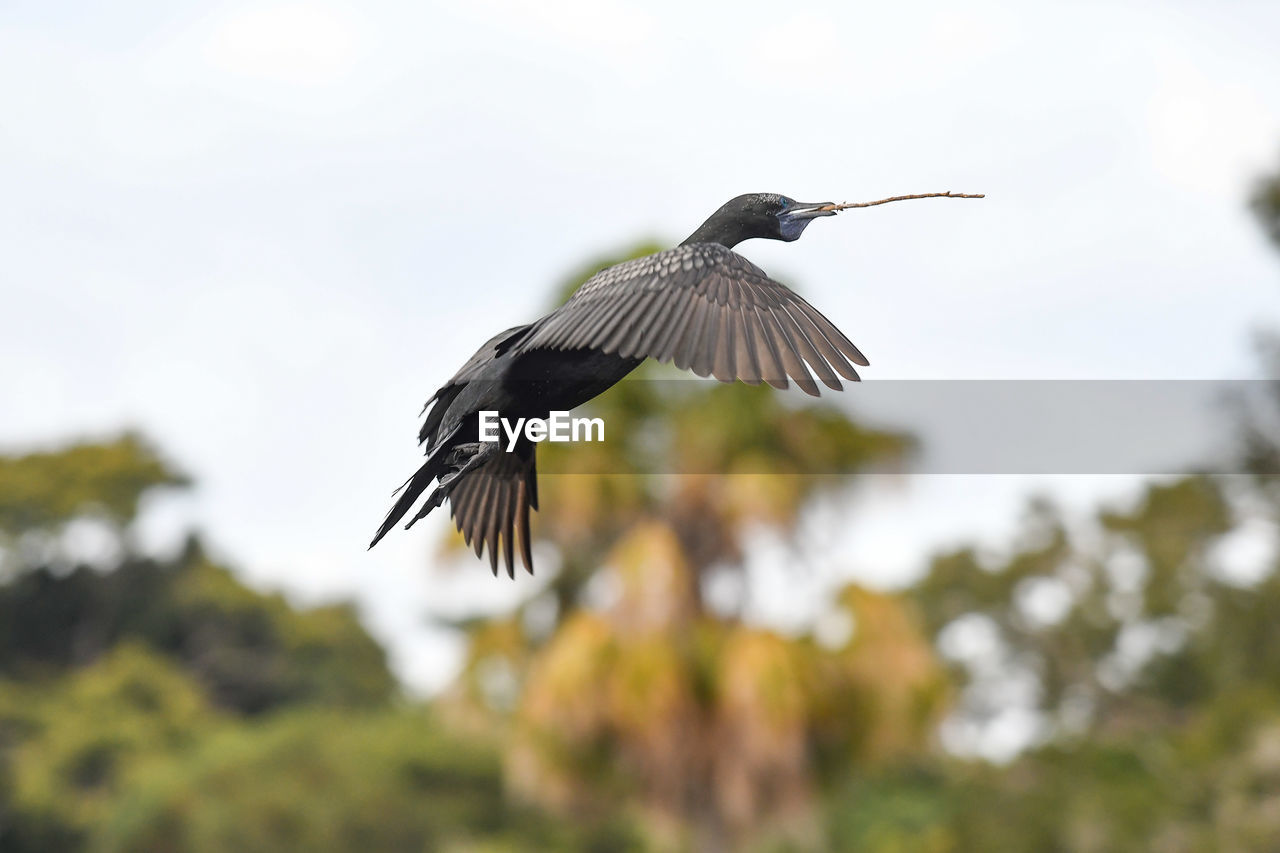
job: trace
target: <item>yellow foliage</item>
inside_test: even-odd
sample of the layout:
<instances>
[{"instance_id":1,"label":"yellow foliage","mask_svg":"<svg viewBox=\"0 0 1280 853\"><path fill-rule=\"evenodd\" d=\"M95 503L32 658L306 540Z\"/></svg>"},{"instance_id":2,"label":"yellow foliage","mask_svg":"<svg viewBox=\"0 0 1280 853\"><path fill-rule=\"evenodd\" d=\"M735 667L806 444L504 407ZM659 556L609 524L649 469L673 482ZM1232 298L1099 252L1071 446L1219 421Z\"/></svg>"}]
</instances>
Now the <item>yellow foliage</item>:
<instances>
[{"instance_id":1,"label":"yellow foliage","mask_svg":"<svg viewBox=\"0 0 1280 853\"><path fill-rule=\"evenodd\" d=\"M792 638L700 615L691 569L676 534L667 524L651 522L637 526L616 546L609 563L618 585L618 599L604 613L573 612L545 647L534 654L517 719L518 735L507 756L510 779L525 796L552 807L583 813L629 794L654 823L667 827L689 826L691 818L709 807L728 838L746 838L768 826L798 843L816 832L810 810L820 767L883 759L924 748L945 700L943 673L908 607L898 598L849 586L839 597L858 627L845 647L828 652L807 638Z\"/></svg>"},{"instance_id":2,"label":"yellow foliage","mask_svg":"<svg viewBox=\"0 0 1280 853\"><path fill-rule=\"evenodd\" d=\"M621 540L607 560L621 586L621 594L611 613L612 624L624 635L641 636L656 632L668 632L685 627L696 613L696 582L674 531L667 525L651 521L636 526Z\"/></svg>"},{"instance_id":3,"label":"yellow foliage","mask_svg":"<svg viewBox=\"0 0 1280 853\"><path fill-rule=\"evenodd\" d=\"M851 584L838 595L839 605L848 611L855 627L848 643L821 660L813 693L826 739L837 748L850 749L857 760L878 761L920 749L946 708L948 693L946 675L909 604L900 597L873 592Z\"/></svg>"}]
</instances>

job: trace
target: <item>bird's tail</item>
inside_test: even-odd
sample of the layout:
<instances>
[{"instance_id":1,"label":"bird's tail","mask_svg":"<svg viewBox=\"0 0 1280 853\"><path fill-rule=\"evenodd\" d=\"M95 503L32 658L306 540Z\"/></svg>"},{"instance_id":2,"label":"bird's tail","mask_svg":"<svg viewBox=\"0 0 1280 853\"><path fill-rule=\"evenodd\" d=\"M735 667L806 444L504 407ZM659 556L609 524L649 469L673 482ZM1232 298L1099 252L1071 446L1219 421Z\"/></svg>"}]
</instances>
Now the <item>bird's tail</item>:
<instances>
[{"instance_id":1,"label":"bird's tail","mask_svg":"<svg viewBox=\"0 0 1280 853\"><path fill-rule=\"evenodd\" d=\"M439 480L440 484L406 526L410 527L436 507L442 504L449 492L448 486L459 474L475 466L478 454L473 445L458 444L456 439L461 429L457 427L440 441L422 466L396 491L398 497L370 543L369 548L374 547L396 523L403 518L433 481Z\"/></svg>"}]
</instances>

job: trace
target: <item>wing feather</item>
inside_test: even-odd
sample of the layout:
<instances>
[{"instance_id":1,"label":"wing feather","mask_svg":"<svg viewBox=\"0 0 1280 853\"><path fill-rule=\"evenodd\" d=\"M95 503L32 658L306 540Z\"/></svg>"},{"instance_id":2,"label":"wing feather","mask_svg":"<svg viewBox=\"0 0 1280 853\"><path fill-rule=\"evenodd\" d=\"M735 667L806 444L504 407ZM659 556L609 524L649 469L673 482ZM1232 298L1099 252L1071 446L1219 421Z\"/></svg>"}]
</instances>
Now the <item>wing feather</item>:
<instances>
[{"instance_id":1,"label":"wing feather","mask_svg":"<svg viewBox=\"0 0 1280 853\"><path fill-rule=\"evenodd\" d=\"M762 378L762 372L756 349L759 338L751 333L748 317L754 317L754 312L750 306L744 306L744 310L731 312L730 320L734 325L735 361L738 377L747 384L758 385Z\"/></svg>"},{"instance_id":2,"label":"wing feather","mask_svg":"<svg viewBox=\"0 0 1280 853\"><path fill-rule=\"evenodd\" d=\"M521 557L524 564L531 574L533 564L531 548L531 539L529 517L530 504L528 482L522 479L517 488L516 517L520 540Z\"/></svg>"},{"instance_id":3,"label":"wing feather","mask_svg":"<svg viewBox=\"0 0 1280 853\"><path fill-rule=\"evenodd\" d=\"M787 388L789 383L772 335L769 331L767 321L763 320L757 309L754 306L743 312L745 334L752 343L760 378L774 387Z\"/></svg>"},{"instance_id":4,"label":"wing feather","mask_svg":"<svg viewBox=\"0 0 1280 853\"><path fill-rule=\"evenodd\" d=\"M632 321L624 333L617 336L619 341L616 351L623 355L639 350L647 334L652 330L654 313L663 292L658 290L647 290L637 295L631 315Z\"/></svg>"},{"instance_id":5,"label":"wing feather","mask_svg":"<svg viewBox=\"0 0 1280 853\"><path fill-rule=\"evenodd\" d=\"M785 389L792 378L805 393L819 394L815 376L835 391L842 387L839 377L858 380L854 364L866 366L867 360L854 344L816 308L737 253L716 244L690 244L607 268L588 280L568 302L539 322L515 344L522 350L591 348L628 357L649 357L723 381L766 382Z\"/></svg>"},{"instance_id":6,"label":"wing feather","mask_svg":"<svg viewBox=\"0 0 1280 853\"><path fill-rule=\"evenodd\" d=\"M823 383L834 390L841 390L843 387L838 377L832 368L820 354L813 343L789 313L784 310L775 314L774 318L799 354Z\"/></svg>"},{"instance_id":7,"label":"wing feather","mask_svg":"<svg viewBox=\"0 0 1280 853\"><path fill-rule=\"evenodd\" d=\"M677 292L670 290L660 290L657 294L655 306L651 317L646 319L639 338L634 346L621 355L632 356L648 352L662 352L665 346L664 340L672 324L672 314L680 300Z\"/></svg>"},{"instance_id":8,"label":"wing feather","mask_svg":"<svg viewBox=\"0 0 1280 853\"><path fill-rule=\"evenodd\" d=\"M674 357L674 364L681 369L692 369L696 353L696 347L702 334L705 317L709 303L702 300L693 300L688 306L687 318L681 327L679 340Z\"/></svg>"},{"instance_id":9,"label":"wing feather","mask_svg":"<svg viewBox=\"0 0 1280 853\"><path fill-rule=\"evenodd\" d=\"M504 452L459 479L449 497L449 501L454 522L467 544L472 546L478 558L487 546L492 571L497 574L500 558L509 576L514 577L515 537L518 532L521 561L532 574L532 541L530 533L530 509L536 509L536 445L521 438L513 452Z\"/></svg>"},{"instance_id":10,"label":"wing feather","mask_svg":"<svg viewBox=\"0 0 1280 853\"><path fill-rule=\"evenodd\" d=\"M696 333L691 329L690 340L693 357L692 369L695 374L704 377L711 375L714 367L719 315L719 310L714 303L702 301L699 305L701 324Z\"/></svg>"},{"instance_id":11,"label":"wing feather","mask_svg":"<svg viewBox=\"0 0 1280 853\"><path fill-rule=\"evenodd\" d=\"M862 366L869 366L869 362L853 343L827 318L810 304L801 300L797 300L796 304L815 324L839 351L853 363Z\"/></svg>"},{"instance_id":12,"label":"wing feather","mask_svg":"<svg viewBox=\"0 0 1280 853\"><path fill-rule=\"evenodd\" d=\"M470 520L473 532L473 540L472 544L477 557L481 557L487 533L487 521L490 504L494 496L494 491L490 486L490 479L481 475L479 471L470 475L477 483L478 496L474 513Z\"/></svg>"},{"instance_id":13,"label":"wing feather","mask_svg":"<svg viewBox=\"0 0 1280 853\"><path fill-rule=\"evenodd\" d=\"M857 381L859 377L853 367L830 341L811 317L797 306L788 306L787 311L810 343L816 348L821 357L839 373L847 379Z\"/></svg>"},{"instance_id":14,"label":"wing feather","mask_svg":"<svg viewBox=\"0 0 1280 853\"><path fill-rule=\"evenodd\" d=\"M803 357L804 352L789 333L784 319L787 315L761 312L760 320L769 327L770 335L769 339L774 343L785 370L785 374L790 376L804 392L813 396L819 396L820 392ZM834 378L829 366L822 363L822 370L828 372ZM837 378L835 390L842 389ZM819 377L825 379L821 372L815 371L819 373Z\"/></svg>"},{"instance_id":15,"label":"wing feather","mask_svg":"<svg viewBox=\"0 0 1280 853\"><path fill-rule=\"evenodd\" d=\"M680 367L687 367L687 363L682 364L677 356L682 347L684 334L691 321L693 312L683 294L672 292L673 309L678 303L680 310L674 311L668 328L655 330L660 341L653 349L654 357L661 361L675 364Z\"/></svg>"},{"instance_id":16,"label":"wing feather","mask_svg":"<svg viewBox=\"0 0 1280 853\"><path fill-rule=\"evenodd\" d=\"M501 510L498 517L500 528L498 532L501 537L503 554L508 576L513 579L515 575L512 545L512 538L515 509L515 500L518 483L513 487L506 487L502 489ZM498 551L498 542L491 543L491 551Z\"/></svg>"},{"instance_id":17,"label":"wing feather","mask_svg":"<svg viewBox=\"0 0 1280 853\"><path fill-rule=\"evenodd\" d=\"M715 352L713 368L713 374L719 381L732 382L738 374L735 356L736 348L733 319L734 311L726 304L720 304L717 321L717 342Z\"/></svg>"}]
</instances>

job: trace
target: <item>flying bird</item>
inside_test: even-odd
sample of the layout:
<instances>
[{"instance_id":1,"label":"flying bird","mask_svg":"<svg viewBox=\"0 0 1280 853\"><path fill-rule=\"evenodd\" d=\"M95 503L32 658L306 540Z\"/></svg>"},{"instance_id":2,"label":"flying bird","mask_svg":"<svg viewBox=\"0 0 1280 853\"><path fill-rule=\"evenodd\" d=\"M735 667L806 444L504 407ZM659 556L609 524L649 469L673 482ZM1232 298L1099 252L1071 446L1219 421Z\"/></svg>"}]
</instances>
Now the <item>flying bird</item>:
<instances>
[{"instance_id":1,"label":"flying bird","mask_svg":"<svg viewBox=\"0 0 1280 853\"><path fill-rule=\"evenodd\" d=\"M405 527L410 527L448 499L455 524L479 557L487 544L492 571L497 574L501 549L508 575L514 577L515 537L526 570L533 572L528 512L537 508L536 444L522 435L509 452L502 442L479 441L479 411L498 411L504 419L547 418L552 411L569 411L604 392L649 358L721 380L788 388L790 380L809 395L820 395L815 377L831 389L842 390L841 378L858 381L856 367L870 364L856 346L816 308L732 249L749 238L796 241L812 221L851 207L864 207L908 198L980 196L936 192L856 204L802 203L772 192L741 195L724 204L678 246L604 269L585 282L563 305L532 323L507 329L487 341L429 401L419 437L428 459L406 482L369 546L373 547L413 506L434 481L437 485Z\"/></svg>"}]
</instances>

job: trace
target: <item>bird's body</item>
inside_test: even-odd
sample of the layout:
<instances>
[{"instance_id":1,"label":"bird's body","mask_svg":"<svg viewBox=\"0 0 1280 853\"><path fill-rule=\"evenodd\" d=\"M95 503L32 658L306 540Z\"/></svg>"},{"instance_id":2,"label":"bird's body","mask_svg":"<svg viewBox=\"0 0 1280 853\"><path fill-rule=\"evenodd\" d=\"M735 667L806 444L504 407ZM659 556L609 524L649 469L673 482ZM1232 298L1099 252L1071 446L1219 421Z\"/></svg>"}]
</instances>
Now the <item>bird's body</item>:
<instances>
[{"instance_id":1,"label":"bird's body","mask_svg":"<svg viewBox=\"0 0 1280 853\"><path fill-rule=\"evenodd\" d=\"M501 543L508 573L514 575L514 539L519 535L522 559L531 572L529 508L537 509L535 445L522 437L509 453L500 443L479 442L478 412L498 411L504 419L546 418L553 411L568 411L586 402L621 380L649 357L702 375L786 388L791 379L808 394L819 395L813 374L831 389L841 389L840 376L857 381L854 365L869 364L855 346L818 311L731 248L751 236L794 241L813 218L834 214L834 204L801 204L775 194L753 194L732 199L679 246L605 269L587 281L563 306L531 324L510 328L486 342L432 398L418 439L427 449L427 462L407 481L370 547L404 516L433 481L439 483L408 526L448 499L457 526L479 555L487 542L495 574Z\"/></svg>"}]
</instances>

